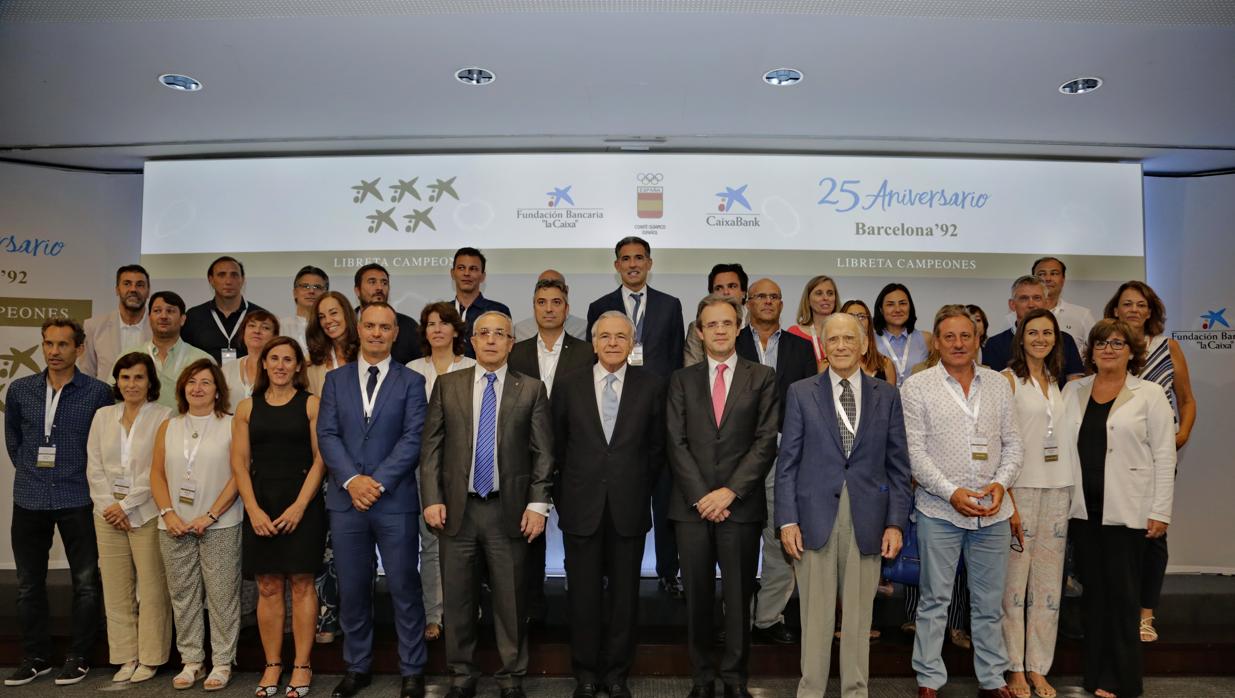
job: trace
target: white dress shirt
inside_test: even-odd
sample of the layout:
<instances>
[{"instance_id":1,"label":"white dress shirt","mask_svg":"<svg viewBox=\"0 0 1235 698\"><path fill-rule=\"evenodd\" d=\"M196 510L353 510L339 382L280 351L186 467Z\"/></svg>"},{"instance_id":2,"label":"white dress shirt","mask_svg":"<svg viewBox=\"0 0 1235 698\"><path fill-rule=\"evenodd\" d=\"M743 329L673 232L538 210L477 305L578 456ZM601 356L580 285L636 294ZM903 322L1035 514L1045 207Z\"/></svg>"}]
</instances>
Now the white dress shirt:
<instances>
[{"instance_id":1,"label":"white dress shirt","mask_svg":"<svg viewBox=\"0 0 1235 698\"><path fill-rule=\"evenodd\" d=\"M113 504L119 504L126 514L131 525L138 528L157 516L158 510L150 492L150 471L154 438L159 428L173 413L169 407L148 401L141 408L131 428L126 433L123 426L124 402L99 409L94 415L87 443L87 466L86 473L95 514L100 515ZM129 489L123 499L116 499L114 484L120 478L128 479ZM128 441L128 463L122 457L126 437Z\"/></svg>"},{"instance_id":2,"label":"white dress shirt","mask_svg":"<svg viewBox=\"0 0 1235 698\"><path fill-rule=\"evenodd\" d=\"M559 334L552 347L546 346L542 335L538 333L536 339L540 380L545 383L547 394L551 394L556 368L559 362L564 341L565 331Z\"/></svg>"},{"instance_id":3,"label":"white dress shirt","mask_svg":"<svg viewBox=\"0 0 1235 698\"><path fill-rule=\"evenodd\" d=\"M603 392L605 388L605 378L611 373L599 363L593 364L594 387L598 413L603 418L604 411L603 406ZM617 395L619 406L625 379L627 364L623 363L612 375L616 375L617 379L613 384L613 390Z\"/></svg>"},{"instance_id":4,"label":"white dress shirt","mask_svg":"<svg viewBox=\"0 0 1235 698\"><path fill-rule=\"evenodd\" d=\"M726 402L732 385L734 371L737 361L737 355L735 351L729 357L722 361L717 361L710 356L707 357L708 369L708 395L711 396L717 373L717 367L722 364L728 367L723 376L723 380Z\"/></svg>"},{"instance_id":5,"label":"white dress shirt","mask_svg":"<svg viewBox=\"0 0 1235 698\"><path fill-rule=\"evenodd\" d=\"M947 521L956 527L974 530L1011 518L1014 506L1005 494L998 514L991 517L970 517L959 513L950 503L951 496L960 487L979 490L996 481L1006 489L1016 481L1022 466L1023 448L1015 422L1015 411L1011 389L1004 377L987 368L975 365L975 373L967 397L958 381L949 375L942 363L908 377L901 389L907 441L913 475L919 485L915 494L915 508L926 516ZM974 460L972 439L975 434L986 439L987 459ZM977 413L977 424L965 410Z\"/></svg>"},{"instance_id":6,"label":"white dress shirt","mask_svg":"<svg viewBox=\"0 0 1235 698\"><path fill-rule=\"evenodd\" d=\"M645 284L639 291L633 291L624 285L620 286L626 312L632 323L637 326L640 317L645 317L646 315L649 293L649 287ZM635 303L633 297L635 293L641 294L639 301L638 318L635 314Z\"/></svg>"},{"instance_id":7,"label":"white dress shirt","mask_svg":"<svg viewBox=\"0 0 1235 698\"><path fill-rule=\"evenodd\" d=\"M853 421L854 437L860 421L862 403L861 390L861 373L860 369L854 372L848 379L855 404L855 416ZM833 394L834 406L838 416L844 414L844 408L841 401L842 387L839 382L844 378L833 370L828 369Z\"/></svg>"},{"instance_id":8,"label":"white dress shirt","mask_svg":"<svg viewBox=\"0 0 1235 698\"><path fill-rule=\"evenodd\" d=\"M476 448L475 441L478 436L480 416L483 398L488 383L485 377L488 371L477 364L473 389L473 416L472 423L473 445L473 458L468 487L468 492L475 493ZM494 434L495 442L500 429L500 416L503 388L508 372L508 366L504 364L493 372L497 377L494 386L497 408L494 421ZM493 491L500 491L501 483L499 475L499 453L495 443L493 467ZM550 511L550 504L538 502L529 502L526 508L547 517Z\"/></svg>"},{"instance_id":9,"label":"white dress shirt","mask_svg":"<svg viewBox=\"0 0 1235 698\"><path fill-rule=\"evenodd\" d=\"M389 373L390 364L392 360L390 354L376 364L371 364L360 354L356 362L360 383L360 391L362 410L366 404L366 399L370 399L375 407L377 398L386 377ZM378 370L377 382L372 395L367 397L367 388L369 376L369 370L370 366L376 366ZM345 480L342 486L345 491L350 482L359 476L354 475ZM383 494L385 490L383 483L379 483L379 489ZM371 413L366 410L365 419L367 420L371 417Z\"/></svg>"},{"instance_id":10,"label":"white dress shirt","mask_svg":"<svg viewBox=\"0 0 1235 698\"><path fill-rule=\"evenodd\" d=\"M572 314L567 316L563 326L565 332L576 338L583 338L587 336L588 327L585 319ZM522 320L515 324L515 329L516 340L521 341L534 336L540 331L534 316Z\"/></svg>"}]
</instances>

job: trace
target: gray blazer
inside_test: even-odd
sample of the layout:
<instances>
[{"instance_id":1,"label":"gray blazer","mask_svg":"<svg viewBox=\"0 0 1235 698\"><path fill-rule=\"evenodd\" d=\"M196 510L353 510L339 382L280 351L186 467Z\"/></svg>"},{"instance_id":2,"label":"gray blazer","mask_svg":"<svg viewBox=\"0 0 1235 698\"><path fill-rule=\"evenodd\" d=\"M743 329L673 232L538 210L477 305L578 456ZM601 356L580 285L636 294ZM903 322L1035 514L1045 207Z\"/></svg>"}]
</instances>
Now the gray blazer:
<instances>
[{"instance_id":1,"label":"gray blazer","mask_svg":"<svg viewBox=\"0 0 1235 698\"><path fill-rule=\"evenodd\" d=\"M110 383L112 370L116 361L122 354L119 311L114 309L108 314L87 319L84 324L85 338L85 346L76 367L84 373ZM151 340L148 313L143 316L140 325L140 341L129 349L131 351L141 351L144 343ZM174 386L163 386L165 391L174 393Z\"/></svg>"},{"instance_id":2,"label":"gray blazer","mask_svg":"<svg viewBox=\"0 0 1235 698\"><path fill-rule=\"evenodd\" d=\"M500 499L505 533L511 537L521 537L520 526L523 513L529 502L550 504L550 488L553 469L553 426L549 400L542 382L508 368L500 400L496 441ZM475 437L473 430L473 389L477 366L439 376L430 397L421 446L421 499L423 508L438 504L446 504L447 517L444 535L456 536L462 523L472 466Z\"/></svg>"}]
</instances>

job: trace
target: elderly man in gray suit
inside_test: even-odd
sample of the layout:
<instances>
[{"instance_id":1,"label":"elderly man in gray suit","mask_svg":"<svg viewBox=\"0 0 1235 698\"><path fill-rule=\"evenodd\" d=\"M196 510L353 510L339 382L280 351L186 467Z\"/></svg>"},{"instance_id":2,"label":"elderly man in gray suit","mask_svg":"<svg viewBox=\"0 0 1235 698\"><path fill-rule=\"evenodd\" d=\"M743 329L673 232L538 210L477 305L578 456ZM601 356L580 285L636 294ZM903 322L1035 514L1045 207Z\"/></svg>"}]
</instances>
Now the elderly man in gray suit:
<instances>
[{"instance_id":1,"label":"elderly man in gray suit","mask_svg":"<svg viewBox=\"0 0 1235 698\"><path fill-rule=\"evenodd\" d=\"M550 484L553 467L553 423L544 383L508 368L507 359L514 343L511 319L503 313L491 310L476 318L471 338L478 366L439 376L430 398L422 442L422 498L426 523L439 533L444 590L446 655L452 683L446 698L473 698L480 672L475 660L479 582L483 565L488 568L501 668L494 674L503 698L525 698L521 684L528 662L525 611L524 567L528 543L543 533L550 506Z\"/></svg>"},{"instance_id":2,"label":"elderly man in gray suit","mask_svg":"<svg viewBox=\"0 0 1235 698\"><path fill-rule=\"evenodd\" d=\"M862 373L859 365L867 347L867 336L854 316L837 312L824 323L823 340L830 366L821 375L792 384L786 397L784 426L776 474L775 519L784 549L792 559L799 587L802 642L798 698L820 698L826 690L830 666L832 632L839 587L843 615L840 652L841 693L847 698L866 697L869 674L869 633L882 556L893 560L901 550L910 508L910 466L901 404L897 388Z\"/></svg>"}]
</instances>

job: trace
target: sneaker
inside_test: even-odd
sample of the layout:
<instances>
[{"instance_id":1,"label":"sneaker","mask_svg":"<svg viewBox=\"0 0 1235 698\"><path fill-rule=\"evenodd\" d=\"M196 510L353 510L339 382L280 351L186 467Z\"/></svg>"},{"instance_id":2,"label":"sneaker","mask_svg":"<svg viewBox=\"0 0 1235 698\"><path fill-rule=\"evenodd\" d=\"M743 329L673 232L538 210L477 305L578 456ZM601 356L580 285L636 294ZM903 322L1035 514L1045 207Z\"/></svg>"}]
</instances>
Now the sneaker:
<instances>
[{"instance_id":1,"label":"sneaker","mask_svg":"<svg viewBox=\"0 0 1235 698\"><path fill-rule=\"evenodd\" d=\"M39 658L26 658L22 663L3 683L7 686L20 686L28 684L39 677L50 673L52 666L46 661Z\"/></svg>"},{"instance_id":2,"label":"sneaker","mask_svg":"<svg viewBox=\"0 0 1235 698\"><path fill-rule=\"evenodd\" d=\"M89 667L84 657L68 657L59 673L53 682L57 685L70 685L78 683L85 678L89 671Z\"/></svg>"}]
</instances>

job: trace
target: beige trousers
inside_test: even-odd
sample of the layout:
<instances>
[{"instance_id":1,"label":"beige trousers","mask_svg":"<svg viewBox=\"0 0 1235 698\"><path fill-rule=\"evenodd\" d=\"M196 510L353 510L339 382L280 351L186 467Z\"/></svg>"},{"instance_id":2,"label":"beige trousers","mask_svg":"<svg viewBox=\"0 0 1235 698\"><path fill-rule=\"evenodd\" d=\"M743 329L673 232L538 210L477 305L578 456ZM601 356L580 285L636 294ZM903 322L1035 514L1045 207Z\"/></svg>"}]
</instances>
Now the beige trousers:
<instances>
[{"instance_id":1,"label":"beige trousers","mask_svg":"<svg viewBox=\"0 0 1235 698\"><path fill-rule=\"evenodd\" d=\"M96 533L99 566L103 589L110 663L118 665L133 661L149 666L160 666L168 661L172 633L172 613L159 542L158 520L154 519L129 532L118 531L96 514L94 518Z\"/></svg>"},{"instance_id":2,"label":"beige trousers","mask_svg":"<svg viewBox=\"0 0 1235 698\"><path fill-rule=\"evenodd\" d=\"M1024 530L1024 550L1020 554L1014 550L1009 554L1002 628L1011 672L1028 671L1046 676L1052 666L1062 597L1062 584L1066 542L1069 528L1069 512L1071 500L1071 488L1027 488L1014 487L1012 491Z\"/></svg>"},{"instance_id":3,"label":"beige trousers","mask_svg":"<svg viewBox=\"0 0 1235 698\"><path fill-rule=\"evenodd\" d=\"M827 543L821 549L804 551L801 560L793 563L799 591L802 632L800 665L802 676L797 691L797 698L819 698L825 694L828 680L838 592L843 612L839 658L842 695L848 698L867 697L869 677L870 630L872 623L873 604L880 576L880 555L861 555L854 535L847 487L842 486L838 515Z\"/></svg>"}]
</instances>

